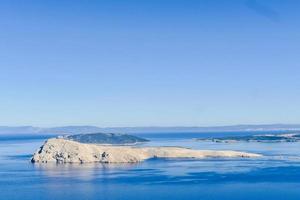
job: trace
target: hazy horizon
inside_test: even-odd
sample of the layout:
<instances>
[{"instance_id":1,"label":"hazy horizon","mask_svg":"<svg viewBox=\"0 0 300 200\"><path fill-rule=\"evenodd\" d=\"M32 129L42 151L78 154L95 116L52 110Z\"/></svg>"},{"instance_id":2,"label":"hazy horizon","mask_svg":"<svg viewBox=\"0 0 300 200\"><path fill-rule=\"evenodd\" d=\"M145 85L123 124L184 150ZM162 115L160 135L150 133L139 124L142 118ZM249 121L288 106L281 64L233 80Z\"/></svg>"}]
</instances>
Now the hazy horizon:
<instances>
[{"instance_id":1,"label":"hazy horizon","mask_svg":"<svg viewBox=\"0 0 300 200\"><path fill-rule=\"evenodd\" d=\"M60 125L48 126L43 126L27 124L15 125L14 126L8 125L0 125L0 127L38 127L42 128L61 127L72 127L72 126L76 127L87 126L91 126L103 128L120 127L161 127L198 127L202 128L209 127L222 127L241 126L270 126L274 125L275 126L279 125L288 126L299 125L300 127L300 123L289 124L283 123L264 123L260 124L232 124L216 125L206 126L196 125L186 126L182 125L166 126L153 125L137 126L100 126L93 124L81 124L77 125L69 124Z\"/></svg>"}]
</instances>

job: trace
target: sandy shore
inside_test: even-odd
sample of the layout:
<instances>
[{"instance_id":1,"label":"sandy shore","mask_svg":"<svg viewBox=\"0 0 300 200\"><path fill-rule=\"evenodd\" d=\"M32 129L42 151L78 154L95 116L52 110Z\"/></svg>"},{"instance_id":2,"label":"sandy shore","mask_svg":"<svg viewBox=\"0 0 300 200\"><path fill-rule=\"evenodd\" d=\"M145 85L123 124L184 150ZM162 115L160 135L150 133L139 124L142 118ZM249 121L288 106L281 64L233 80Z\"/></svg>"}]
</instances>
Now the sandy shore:
<instances>
[{"instance_id":1,"label":"sandy shore","mask_svg":"<svg viewBox=\"0 0 300 200\"><path fill-rule=\"evenodd\" d=\"M68 163L88 163L92 162L111 163L131 163L140 162L152 158L194 158L198 159L210 157L248 157L246 158L262 156L258 154L234 151L221 151L199 150L177 147L142 147L120 146L114 146L90 144L85 144L69 140L53 138L46 141L42 147L35 152L32 158L32 162L47 163L47 162Z\"/></svg>"}]
</instances>

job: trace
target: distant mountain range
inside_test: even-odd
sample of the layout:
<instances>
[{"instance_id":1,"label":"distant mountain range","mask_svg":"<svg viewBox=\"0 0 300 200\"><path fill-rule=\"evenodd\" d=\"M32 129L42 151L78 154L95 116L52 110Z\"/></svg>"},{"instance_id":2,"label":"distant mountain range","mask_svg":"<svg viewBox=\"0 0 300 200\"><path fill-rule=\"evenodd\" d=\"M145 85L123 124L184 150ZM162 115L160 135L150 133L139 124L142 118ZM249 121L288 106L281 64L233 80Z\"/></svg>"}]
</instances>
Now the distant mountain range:
<instances>
[{"instance_id":1,"label":"distant mountain range","mask_svg":"<svg viewBox=\"0 0 300 200\"><path fill-rule=\"evenodd\" d=\"M96 133L100 132L107 133L156 133L179 132L177 133L184 132L204 132L235 131L286 131L300 131L300 124L268 124L264 125L241 125L225 126L203 127L179 127L181 126L175 127L112 127L104 128L93 126L64 126L60 127L44 128L29 126L20 126L16 127L4 126L0 126L0 134L73 134Z\"/></svg>"}]
</instances>

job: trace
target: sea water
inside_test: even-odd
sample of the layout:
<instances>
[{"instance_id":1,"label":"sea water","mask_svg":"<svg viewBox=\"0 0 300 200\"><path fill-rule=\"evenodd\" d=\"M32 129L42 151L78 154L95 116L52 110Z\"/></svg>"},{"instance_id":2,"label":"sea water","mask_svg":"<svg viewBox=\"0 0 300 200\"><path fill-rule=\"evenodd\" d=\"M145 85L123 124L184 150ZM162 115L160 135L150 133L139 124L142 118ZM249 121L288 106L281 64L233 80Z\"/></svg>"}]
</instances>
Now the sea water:
<instances>
[{"instance_id":1,"label":"sea water","mask_svg":"<svg viewBox=\"0 0 300 200\"><path fill-rule=\"evenodd\" d=\"M140 146L182 146L197 149L230 150L237 150L264 154L262 158L248 159L221 159L213 158L200 160L188 159L152 159L136 164L35 164L30 163L30 158L35 150L42 145L47 136L0 136L0 199L13 200L43 199L48 200L60 199L67 200L82 200L86 199L109 200L121 199L126 200L154 200L166 199L209 200L234 200L238 199L249 200L271 199L276 200L300 200L300 143L259 143L255 142L219 143L200 141L194 139L216 136L244 135L250 132L220 133L184 133L142 134L138 135L147 138L152 141Z\"/></svg>"}]
</instances>

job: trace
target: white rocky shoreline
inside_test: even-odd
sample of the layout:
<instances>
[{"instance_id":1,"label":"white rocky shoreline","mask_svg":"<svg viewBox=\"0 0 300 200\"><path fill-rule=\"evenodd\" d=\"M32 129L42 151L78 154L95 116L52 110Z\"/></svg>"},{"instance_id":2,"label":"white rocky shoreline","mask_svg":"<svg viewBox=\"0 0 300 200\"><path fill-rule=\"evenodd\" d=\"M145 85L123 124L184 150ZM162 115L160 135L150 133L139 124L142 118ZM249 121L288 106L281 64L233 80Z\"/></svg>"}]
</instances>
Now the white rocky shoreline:
<instances>
[{"instance_id":1,"label":"white rocky shoreline","mask_svg":"<svg viewBox=\"0 0 300 200\"><path fill-rule=\"evenodd\" d=\"M260 154L251 153L235 151L223 151L201 150L196 150L180 147L144 147L122 146L114 146L94 144L86 144L68 140L61 138L53 138L47 140L34 154L31 160L34 163L91 163L95 162L104 163L134 163L143 161L152 158L191 158L200 159L212 157L229 158L251 158L260 157Z\"/></svg>"}]
</instances>

